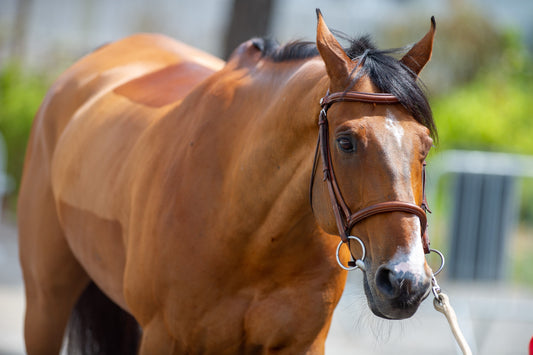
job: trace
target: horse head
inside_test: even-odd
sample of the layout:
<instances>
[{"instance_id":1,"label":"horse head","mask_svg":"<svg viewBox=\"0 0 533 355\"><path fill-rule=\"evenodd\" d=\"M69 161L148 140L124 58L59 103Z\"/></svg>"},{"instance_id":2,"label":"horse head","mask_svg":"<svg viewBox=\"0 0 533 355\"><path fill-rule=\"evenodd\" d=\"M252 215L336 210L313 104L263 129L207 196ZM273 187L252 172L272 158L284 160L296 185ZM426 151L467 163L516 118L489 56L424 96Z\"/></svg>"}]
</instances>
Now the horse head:
<instances>
[{"instance_id":1,"label":"horse head","mask_svg":"<svg viewBox=\"0 0 533 355\"><path fill-rule=\"evenodd\" d=\"M399 60L377 50L364 37L346 51L334 37L318 11L317 46L329 79L329 90L322 102L323 109L320 116L321 135L316 163L324 168L324 183L314 182L312 188L312 206L319 225L329 234L340 234L348 246L340 258L348 259L350 252L355 259L361 259L362 247L348 236L356 236L365 247L366 257L358 263L364 271L364 287L370 309L378 316L390 319L400 319L410 317L429 293L432 273L423 255L428 251L427 242L423 236L426 228L424 186L424 163L436 133L428 103L416 82L419 73L431 57L435 27L433 18L430 31Z\"/></svg>"}]
</instances>

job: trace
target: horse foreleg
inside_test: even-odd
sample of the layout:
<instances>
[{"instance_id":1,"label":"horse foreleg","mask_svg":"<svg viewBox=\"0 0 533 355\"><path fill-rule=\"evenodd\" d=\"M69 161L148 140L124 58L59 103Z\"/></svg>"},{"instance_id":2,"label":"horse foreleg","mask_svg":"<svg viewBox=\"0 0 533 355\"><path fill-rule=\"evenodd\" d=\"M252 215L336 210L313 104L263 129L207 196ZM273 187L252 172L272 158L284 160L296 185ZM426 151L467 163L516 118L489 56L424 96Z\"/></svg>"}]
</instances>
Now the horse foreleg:
<instances>
[{"instance_id":1,"label":"horse foreleg","mask_svg":"<svg viewBox=\"0 0 533 355\"><path fill-rule=\"evenodd\" d=\"M58 354L61 348L64 337L65 329L69 319L72 308L78 297L80 292L79 287L74 287L67 292L60 292L57 288L50 292L43 290L38 290L36 285L30 286L29 284L26 288L26 310L24 328L24 334L27 353L30 355L35 354Z\"/></svg>"},{"instance_id":2,"label":"horse foreleg","mask_svg":"<svg viewBox=\"0 0 533 355\"><path fill-rule=\"evenodd\" d=\"M52 198L51 190L41 183L32 183L27 181L23 185L19 199L19 240L21 264L25 283L26 309L24 331L27 354L58 354L62 344L65 329L72 309L76 301L89 280L85 272L72 254L61 229Z\"/></svg>"}]
</instances>

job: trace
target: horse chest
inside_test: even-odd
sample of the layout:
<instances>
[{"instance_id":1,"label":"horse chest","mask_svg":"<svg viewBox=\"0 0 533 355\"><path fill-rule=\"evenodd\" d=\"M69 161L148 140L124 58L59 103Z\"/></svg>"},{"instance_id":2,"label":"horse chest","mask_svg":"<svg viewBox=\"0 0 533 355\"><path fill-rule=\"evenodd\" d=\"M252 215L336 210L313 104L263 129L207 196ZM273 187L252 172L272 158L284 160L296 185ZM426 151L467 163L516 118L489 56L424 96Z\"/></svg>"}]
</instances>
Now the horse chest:
<instances>
[{"instance_id":1,"label":"horse chest","mask_svg":"<svg viewBox=\"0 0 533 355\"><path fill-rule=\"evenodd\" d=\"M324 301L324 297L315 291L292 287L284 287L265 293L246 294L247 292L216 297L212 297L209 308L191 307L174 313L169 305L166 316L170 331L177 345L187 352L227 354L240 353L259 353L277 351L292 353L305 353L309 351L325 327L326 320L333 308ZM184 322L184 318L191 321Z\"/></svg>"}]
</instances>

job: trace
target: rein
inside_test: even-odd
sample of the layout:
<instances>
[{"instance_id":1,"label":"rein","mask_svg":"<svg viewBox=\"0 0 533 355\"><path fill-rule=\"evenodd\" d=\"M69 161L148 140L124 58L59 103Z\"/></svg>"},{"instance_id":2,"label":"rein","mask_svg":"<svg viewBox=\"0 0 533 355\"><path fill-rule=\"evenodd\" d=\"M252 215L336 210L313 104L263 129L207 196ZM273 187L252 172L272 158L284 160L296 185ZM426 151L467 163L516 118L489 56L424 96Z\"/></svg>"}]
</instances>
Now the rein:
<instances>
[{"instance_id":1,"label":"rein","mask_svg":"<svg viewBox=\"0 0 533 355\"><path fill-rule=\"evenodd\" d=\"M349 235L352 228L358 223L377 214L392 212L403 212L416 215L420 221L422 242L425 254L430 254L426 212L430 211L427 204L425 190L425 160L423 164L422 180L423 188L423 200L421 206L408 202L400 201L388 201L375 204L364 208L354 213L350 210L343 197L334 172L329 144L329 126L327 118L327 112L331 105L338 102L359 102L375 104L394 104L399 103L399 99L394 95L386 93L371 93L353 91L328 93L320 101L321 109L318 122L319 132L310 185L310 201L312 206L312 192L319 156L322 155L322 164L324 179L327 185L337 226L342 243L349 243L349 239L360 239ZM353 260L348 265L356 268L359 264Z\"/></svg>"}]
</instances>

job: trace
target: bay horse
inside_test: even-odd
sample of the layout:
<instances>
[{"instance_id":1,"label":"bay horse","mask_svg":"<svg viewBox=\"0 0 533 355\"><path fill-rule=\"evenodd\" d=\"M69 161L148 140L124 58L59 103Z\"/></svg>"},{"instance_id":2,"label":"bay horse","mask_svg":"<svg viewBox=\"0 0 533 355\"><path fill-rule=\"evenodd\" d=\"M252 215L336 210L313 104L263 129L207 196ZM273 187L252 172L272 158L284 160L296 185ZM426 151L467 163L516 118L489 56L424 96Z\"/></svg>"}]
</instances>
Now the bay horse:
<instances>
[{"instance_id":1,"label":"bay horse","mask_svg":"<svg viewBox=\"0 0 533 355\"><path fill-rule=\"evenodd\" d=\"M82 58L56 80L37 112L28 144L18 206L20 253L26 293L25 342L28 354L58 354L70 319L68 346L88 353L193 354L322 354L332 315L342 293L348 273L337 264L335 254L344 268L362 268L368 305L377 316L389 319L409 318L430 291L431 271L423 255L427 246L422 167L436 133L431 111L417 78L432 53L435 25L399 60L375 47L367 37L354 39L345 50L331 33L318 10L317 43L295 42L280 46L266 39L254 39L241 44L226 62L161 35L139 34L107 45ZM110 343L98 338L106 335Z\"/></svg>"}]
</instances>

